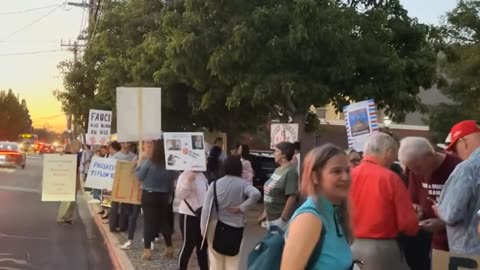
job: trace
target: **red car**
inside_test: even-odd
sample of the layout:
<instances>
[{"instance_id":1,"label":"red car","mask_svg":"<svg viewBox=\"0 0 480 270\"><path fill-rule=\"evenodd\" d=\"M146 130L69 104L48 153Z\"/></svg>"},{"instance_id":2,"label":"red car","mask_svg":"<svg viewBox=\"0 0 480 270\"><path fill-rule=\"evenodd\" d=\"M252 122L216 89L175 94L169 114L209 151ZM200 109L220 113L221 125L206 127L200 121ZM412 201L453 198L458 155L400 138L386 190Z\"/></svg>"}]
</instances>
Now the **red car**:
<instances>
[{"instance_id":1,"label":"red car","mask_svg":"<svg viewBox=\"0 0 480 270\"><path fill-rule=\"evenodd\" d=\"M10 142L0 142L0 167L8 167L13 168L20 167L24 169L26 165L26 157L25 153L22 152L18 143Z\"/></svg>"},{"instance_id":2,"label":"red car","mask_svg":"<svg viewBox=\"0 0 480 270\"><path fill-rule=\"evenodd\" d=\"M55 153L55 147L52 145L44 143L37 143L36 148L36 152L40 154L51 153Z\"/></svg>"}]
</instances>

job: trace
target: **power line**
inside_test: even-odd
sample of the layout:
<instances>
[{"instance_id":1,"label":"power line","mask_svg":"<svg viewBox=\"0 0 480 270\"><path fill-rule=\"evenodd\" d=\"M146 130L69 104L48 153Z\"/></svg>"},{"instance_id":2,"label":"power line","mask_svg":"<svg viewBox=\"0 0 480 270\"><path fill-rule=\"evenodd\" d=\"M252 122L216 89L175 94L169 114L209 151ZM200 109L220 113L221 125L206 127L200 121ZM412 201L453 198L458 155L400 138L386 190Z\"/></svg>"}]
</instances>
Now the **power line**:
<instances>
[{"instance_id":1,"label":"power line","mask_svg":"<svg viewBox=\"0 0 480 270\"><path fill-rule=\"evenodd\" d=\"M11 33L2 40L3 41L10 38L24 30L30 27L44 19L49 16L60 7L62 7L57 5L57 6L46 14L39 18L24 26L18 29Z\"/></svg>"},{"instance_id":2,"label":"power line","mask_svg":"<svg viewBox=\"0 0 480 270\"><path fill-rule=\"evenodd\" d=\"M54 4L52 5L44 6L33 8L22 10L15 11L9 12L0 12L0 15L12 15L26 13L39 10L46 9L51 7L55 7L62 6L58 4Z\"/></svg>"},{"instance_id":3,"label":"power line","mask_svg":"<svg viewBox=\"0 0 480 270\"><path fill-rule=\"evenodd\" d=\"M59 52L63 52L63 50L55 49L57 50L53 50L35 51L24 52L14 53L10 53L0 54L0 57L14 56L27 55L41 54L52 53Z\"/></svg>"}]
</instances>

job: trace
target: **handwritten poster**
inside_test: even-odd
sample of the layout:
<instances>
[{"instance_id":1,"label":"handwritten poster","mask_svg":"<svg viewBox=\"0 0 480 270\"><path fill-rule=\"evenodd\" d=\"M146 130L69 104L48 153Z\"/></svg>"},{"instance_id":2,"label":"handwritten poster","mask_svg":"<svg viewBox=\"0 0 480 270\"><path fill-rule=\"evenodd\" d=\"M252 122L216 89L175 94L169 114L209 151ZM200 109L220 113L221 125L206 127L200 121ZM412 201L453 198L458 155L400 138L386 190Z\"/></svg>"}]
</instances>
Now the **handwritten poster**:
<instances>
[{"instance_id":1,"label":"handwritten poster","mask_svg":"<svg viewBox=\"0 0 480 270\"><path fill-rule=\"evenodd\" d=\"M131 162L117 160L116 165L113 187L110 197L111 201L133 204L141 204L141 194L142 192L140 183L137 179L134 173L137 165Z\"/></svg>"},{"instance_id":2,"label":"handwritten poster","mask_svg":"<svg viewBox=\"0 0 480 270\"><path fill-rule=\"evenodd\" d=\"M275 149L276 145L282 142L289 142L294 143L298 141L299 139L299 128L298 124L290 123L286 124L282 124L274 123L276 124L271 124L271 146L270 144L271 149Z\"/></svg>"},{"instance_id":3,"label":"handwritten poster","mask_svg":"<svg viewBox=\"0 0 480 270\"><path fill-rule=\"evenodd\" d=\"M480 256L470 256L472 257L465 256L461 256L453 254L448 252L437 250L432 250L432 269L437 270L453 270L480 269Z\"/></svg>"},{"instance_id":4,"label":"handwritten poster","mask_svg":"<svg viewBox=\"0 0 480 270\"><path fill-rule=\"evenodd\" d=\"M85 187L97 189L101 189L112 190L113 183L114 179L115 171L116 160L111 158L93 157L90 165L85 184Z\"/></svg>"},{"instance_id":5,"label":"handwritten poster","mask_svg":"<svg viewBox=\"0 0 480 270\"><path fill-rule=\"evenodd\" d=\"M42 201L62 202L75 201L76 199L77 155L69 154L59 155L61 154L46 154L43 158L42 192Z\"/></svg>"},{"instance_id":6,"label":"handwritten poster","mask_svg":"<svg viewBox=\"0 0 480 270\"><path fill-rule=\"evenodd\" d=\"M357 151L363 151L363 146L371 134L379 131L377 119L377 113L376 106L373 100L364 101L348 105L343 108L343 112L345 116L347 136L349 148L354 149Z\"/></svg>"},{"instance_id":7,"label":"handwritten poster","mask_svg":"<svg viewBox=\"0 0 480 270\"><path fill-rule=\"evenodd\" d=\"M116 92L117 114L117 134L119 142L125 142L147 140L155 140L160 139L162 135L161 120L161 88L145 88L139 87L135 88L119 87Z\"/></svg>"},{"instance_id":8,"label":"handwritten poster","mask_svg":"<svg viewBox=\"0 0 480 270\"><path fill-rule=\"evenodd\" d=\"M202 133L163 133L164 139L166 159L166 169L169 170L182 171L187 170L206 171L206 156L204 134Z\"/></svg>"},{"instance_id":9,"label":"handwritten poster","mask_svg":"<svg viewBox=\"0 0 480 270\"><path fill-rule=\"evenodd\" d=\"M105 145L109 142L111 130L112 116L112 111L96 110L90 109L89 113L88 130L86 136L86 141L88 145Z\"/></svg>"}]
</instances>

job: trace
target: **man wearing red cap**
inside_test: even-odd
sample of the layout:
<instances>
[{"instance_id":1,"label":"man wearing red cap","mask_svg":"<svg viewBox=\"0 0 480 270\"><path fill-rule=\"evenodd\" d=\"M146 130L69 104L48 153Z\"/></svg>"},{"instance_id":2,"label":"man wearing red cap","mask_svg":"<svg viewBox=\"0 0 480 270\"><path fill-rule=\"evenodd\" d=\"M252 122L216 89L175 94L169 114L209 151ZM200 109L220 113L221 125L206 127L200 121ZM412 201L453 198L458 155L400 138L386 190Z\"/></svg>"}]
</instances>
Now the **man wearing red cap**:
<instances>
[{"instance_id":1,"label":"man wearing red cap","mask_svg":"<svg viewBox=\"0 0 480 270\"><path fill-rule=\"evenodd\" d=\"M480 127L475 120L466 120L458 123L451 128L451 142L446 150L456 153L463 161L455 169L447 181L441 194L437 210L438 215L447 225L448 240L451 252L461 255L480 255L480 239L477 233L477 226L479 222L479 218L476 213L480 206L480 191L478 187L480 184Z\"/></svg>"}]
</instances>

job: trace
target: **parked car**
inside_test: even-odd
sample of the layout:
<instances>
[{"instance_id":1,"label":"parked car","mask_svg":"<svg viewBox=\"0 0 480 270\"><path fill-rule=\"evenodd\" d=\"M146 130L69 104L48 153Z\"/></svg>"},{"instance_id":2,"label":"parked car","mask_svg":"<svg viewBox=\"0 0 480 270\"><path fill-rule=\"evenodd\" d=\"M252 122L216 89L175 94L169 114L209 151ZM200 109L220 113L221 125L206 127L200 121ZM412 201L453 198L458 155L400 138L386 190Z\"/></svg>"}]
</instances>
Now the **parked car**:
<instances>
[{"instance_id":1,"label":"parked car","mask_svg":"<svg viewBox=\"0 0 480 270\"><path fill-rule=\"evenodd\" d=\"M6 167L13 168L20 167L24 169L26 165L26 157L25 153L21 151L20 146L18 143L12 142L0 142L0 167Z\"/></svg>"},{"instance_id":2,"label":"parked car","mask_svg":"<svg viewBox=\"0 0 480 270\"><path fill-rule=\"evenodd\" d=\"M253 180L253 184L262 194L263 199L263 187L266 181L268 181L276 169L280 165L276 164L273 154L273 151L264 151L250 150L252 167L254 171L255 175Z\"/></svg>"}]
</instances>

